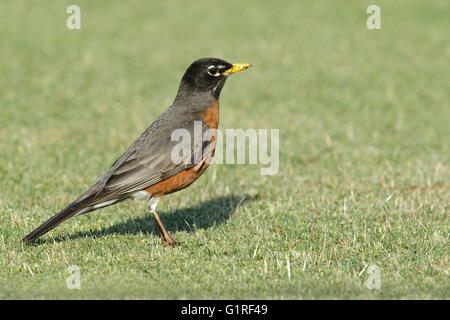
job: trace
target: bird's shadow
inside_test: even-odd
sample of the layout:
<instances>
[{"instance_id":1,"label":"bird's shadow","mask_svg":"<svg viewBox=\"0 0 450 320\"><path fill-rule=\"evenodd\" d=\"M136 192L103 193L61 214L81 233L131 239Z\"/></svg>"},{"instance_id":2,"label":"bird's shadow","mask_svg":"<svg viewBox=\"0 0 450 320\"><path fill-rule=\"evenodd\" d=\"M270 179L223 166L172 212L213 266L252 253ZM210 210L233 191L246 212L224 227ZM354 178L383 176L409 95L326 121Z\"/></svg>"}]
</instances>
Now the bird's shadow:
<instances>
[{"instance_id":1,"label":"bird's shadow","mask_svg":"<svg viewBox=\"0 0 450 320\"><path fill-rule=\"evenodd\" d=\"M238 207L249 201L253 201L256 198L245 194L243 195L236 195L222 196L206 201L202 202L195 206L186 208L178 209L170 212L158 211L159 214L168 232L173 233L180 231L193 232L197 229L206 229L224 223L231 217ZM160 233L152 214L148 212L147 214L141 217L136 217L110 227L99 230L79 232L70 235L51 238L52 239L39 239L33 244L37 245L50 242L60 242L73 239L90 237L96 238L114 234L126 235L127 234L151 234L159 237Z\"/></svg>"}]
</instances>

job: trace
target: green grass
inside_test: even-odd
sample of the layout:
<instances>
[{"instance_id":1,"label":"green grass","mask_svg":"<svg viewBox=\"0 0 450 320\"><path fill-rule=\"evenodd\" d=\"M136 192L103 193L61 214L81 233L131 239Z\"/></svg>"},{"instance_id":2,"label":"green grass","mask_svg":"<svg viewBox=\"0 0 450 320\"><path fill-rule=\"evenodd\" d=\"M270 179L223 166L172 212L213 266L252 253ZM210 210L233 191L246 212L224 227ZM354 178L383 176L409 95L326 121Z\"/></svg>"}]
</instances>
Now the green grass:
<instances>
[{"instance_id":1,"label":"green grass","mask_svg":"<svg viewBox=\"0 0 450 320\"><path fill-rule=\"evenodd\" d=\"M2 1L0 9L0 298L107 298L147 298L156 299L179 298L386 299L402 298L450 299L448 247L450 189L436 186L450 185L450 107L449 103L450 55L450 6L448 1L266 1L198 1L190 3L135 1L80 1L83 28L78 32L65 29L66 7L74 1ZM171 234L184 245L176 248L162 248L156 226L143 201L128 202L66 221L35 246L23 248L19 240L93 184L140 133L171 103L185 68L196 58L213 55L234 62L250 62L256 66L229 79L222 93L220 128L280 128L280 170L275 176L261 176L259 165L214 165L188 189L164 198L158 209ZM382 31L366 29L366 7L374 2L381 6ZM369 290L365 285L368 265L377 265L381 271L381 290ZM81 290L66 289L67 268L73 264L81 268ZM289 260L291 276L286 272Z\"/></svg>"}]
</instances>

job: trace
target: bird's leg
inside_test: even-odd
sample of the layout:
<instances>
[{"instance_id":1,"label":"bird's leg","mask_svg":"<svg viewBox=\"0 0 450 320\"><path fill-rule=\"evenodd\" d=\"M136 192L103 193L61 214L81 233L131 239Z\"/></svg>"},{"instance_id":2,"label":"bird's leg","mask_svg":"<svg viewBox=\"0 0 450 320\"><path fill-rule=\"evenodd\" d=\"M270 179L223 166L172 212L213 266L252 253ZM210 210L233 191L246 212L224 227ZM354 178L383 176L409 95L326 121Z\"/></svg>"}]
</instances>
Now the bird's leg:
<instances>
[{"instance_id":1,"label":"bird's leg","mask_svg":"<svg viewBox=\"0 0 450 320\"><path fill-rule=\"evenodd\" d=\"M162 222L159 216L156 212L155 210L151 210L151 211L156 222L159 228L161 234L162 242L162 244L165 246L169 246L167 245L174 246L179 245L179 243L174 240L167 231Z\"/></svg>"},{"instance_id":2,"label":"bird's leg","mask_svg":"<svg viewBox=\"0 0 450 320\"><path fill-rule=\"evenodd\" d=\"M181 243L176 242L170 235L167 231L160 218L156 211L158 203L160 199L160 197L150 197L149 201L148 206L159 228L161 234L162 242L163 246L169 246L167 245L174 246L178 245Z\"/></svg>"}]
</instances>

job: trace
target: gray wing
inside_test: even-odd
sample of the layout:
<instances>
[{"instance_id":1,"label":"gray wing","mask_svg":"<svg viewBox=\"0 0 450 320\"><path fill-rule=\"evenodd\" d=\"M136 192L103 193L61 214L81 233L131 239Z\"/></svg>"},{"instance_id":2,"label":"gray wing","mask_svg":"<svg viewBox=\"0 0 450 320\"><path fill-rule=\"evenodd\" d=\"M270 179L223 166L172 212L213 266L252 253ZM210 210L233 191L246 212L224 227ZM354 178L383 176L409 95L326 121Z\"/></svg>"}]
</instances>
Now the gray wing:
<instances>
[{"instance_id":1,"label":"gray wing","mask_svg":"<svg viewBox=\"0 0 450 320\"><path fill-rule=\"evenodd\" d=\"M196 165L194 159L203 158L207 153L211 146L209 141L196 145L192 142L190 152L188 155L190 161L172 161L171 156L172 150L179 141L172 141L171 137L173 130L180 128L186 129L189 133L193 141L194 137L194 114L181 117L173 112L169 114L164 113L146 130L112 166L108 172L92 187L76 201L83 201L87 205L92 205L113 199L125 197L130 194L137 191L143 190L153 185ZM201 134L209 128L203 124Z\"/></svg>"}]
</instances>

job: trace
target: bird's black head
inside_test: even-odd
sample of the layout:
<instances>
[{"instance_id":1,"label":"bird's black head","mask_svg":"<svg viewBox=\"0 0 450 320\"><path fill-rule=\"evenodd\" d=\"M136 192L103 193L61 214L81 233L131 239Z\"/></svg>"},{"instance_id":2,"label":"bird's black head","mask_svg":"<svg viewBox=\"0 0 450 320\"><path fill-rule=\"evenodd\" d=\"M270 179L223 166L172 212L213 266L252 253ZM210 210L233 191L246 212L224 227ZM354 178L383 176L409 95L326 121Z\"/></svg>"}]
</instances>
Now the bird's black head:
<instances>
[{"instance_id":1,"label":"bird's black head","mask_svg":"<svg viewBox=\"0 0 450 320\"><path fill-rule=\"evenodd\" d=\"M222 88L225 83L227 76L235 72L246 69L251 66L250 64L240 63L232 64L224 60L216 58L202 58L193 62L188 68L183 76L177 96L184 96L192 94L209 94L216 99L218 99Z\"/></svg>"}]
</instances>

